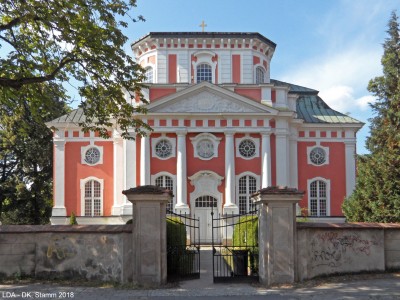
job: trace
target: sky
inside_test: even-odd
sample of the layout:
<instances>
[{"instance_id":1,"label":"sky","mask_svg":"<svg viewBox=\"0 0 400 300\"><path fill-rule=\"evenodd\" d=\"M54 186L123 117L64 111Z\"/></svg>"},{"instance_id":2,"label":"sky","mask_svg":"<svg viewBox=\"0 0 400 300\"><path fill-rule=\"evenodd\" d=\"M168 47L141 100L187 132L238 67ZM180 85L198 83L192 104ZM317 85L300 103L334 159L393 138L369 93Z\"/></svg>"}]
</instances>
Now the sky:
<instances>
[{"instance_id":1,"label":"sky","mask_svg":"<svg viewBox=\"0 0 400 300\"><path fill-rule=\"evenodd\" d=\"M386 37L387 25L393 9L400 15L400 0L248 0L244 1L232 0L138 0L136 8L131 12L131 16L142 15L147 21L130 24L124 32L128 37L130 42L126 45L126 51L131 52L130 43L152 31L201 31L200 23L204 20L207 25L204 31L215 32L258 32L277 44L271 64L271 78L304 86L320 91L320 95L330 107L366 123L357 136L357 152L361 154L368 153L365 147L365 141L369 133L368 119L374 116L368 104L375 99L367 90L369 80L382 74L381 59L383 52L382 45Z\"/></svg>"}]
</instances>

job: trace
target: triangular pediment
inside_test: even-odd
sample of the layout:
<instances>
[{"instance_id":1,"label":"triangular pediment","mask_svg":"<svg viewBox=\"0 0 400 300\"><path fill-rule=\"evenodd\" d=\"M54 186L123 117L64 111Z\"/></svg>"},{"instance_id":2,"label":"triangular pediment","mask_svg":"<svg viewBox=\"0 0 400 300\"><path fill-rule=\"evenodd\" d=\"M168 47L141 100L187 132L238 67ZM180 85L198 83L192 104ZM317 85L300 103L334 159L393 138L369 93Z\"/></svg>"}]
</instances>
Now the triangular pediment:
<instances>
[{"instance_id":1,"label":"triangular pediment","mask_svg":"<svg viewBox=\"0 0 400 300\"><path fill-rule=\"evenodd\" d=\"M204 82L173 94L148 105L148 112L151 113L207 113L213 114L214 113L240 113L245 114L264 113L274 114L274 109L223 88Z\"/></svg>"}]
</instances>

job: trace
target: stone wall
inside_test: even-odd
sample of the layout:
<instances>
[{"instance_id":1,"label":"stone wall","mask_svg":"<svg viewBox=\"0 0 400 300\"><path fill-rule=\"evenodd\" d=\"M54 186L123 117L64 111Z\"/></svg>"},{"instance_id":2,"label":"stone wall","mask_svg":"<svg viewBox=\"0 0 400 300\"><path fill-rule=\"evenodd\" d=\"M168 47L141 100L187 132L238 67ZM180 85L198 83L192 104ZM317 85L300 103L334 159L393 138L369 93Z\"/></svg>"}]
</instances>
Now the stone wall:
<instances>
[{"instance_id":1,"label":"stone wall","mask_svg":"<svg viewBox=\"0 0 400 300\"><path fill-rule=\"evenodd\" d=\"M324 276L334 274L365 272L378 271L400 268L400 224L355 223L338 224L308 223L297 223L297 260L296 279L300 281L313 278L319 276Z\"/></svg>"},{"instance_id":2,"label":"stone wall","mask_svg":"<svg viewBox=\"0 0 400 300\"><path fill-rule=\"evenodd\" d=\"M49 225L39 226L32 226L26 225L22 226L4 225L0 227L0 276L8 276L27 275L39 278L85 279L90 280L126 282L132 280L132 225L114 225L103 226L95 225L73 226L63 225L53 226Z\"/></svg>"}]
</instances>

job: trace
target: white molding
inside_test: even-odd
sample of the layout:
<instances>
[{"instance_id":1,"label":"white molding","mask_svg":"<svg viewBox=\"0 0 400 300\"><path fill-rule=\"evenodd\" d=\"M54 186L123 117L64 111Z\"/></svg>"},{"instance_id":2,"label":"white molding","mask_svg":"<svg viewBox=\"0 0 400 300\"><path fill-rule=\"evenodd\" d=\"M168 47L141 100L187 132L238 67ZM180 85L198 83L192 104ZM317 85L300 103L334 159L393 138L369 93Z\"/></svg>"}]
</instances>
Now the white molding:
<instances>
[{"instance_id":1,"label":"white molding","mask_svg":"<svg viewBox=\"0 0 400 300\"><path fill-rule=\"evenodd\" d=\"M201 133L189 139L191 140L194 150L194 152L193 157L198 158L202 160L210 160L218 157L218 149L220 142L221 138L218 138L214 135L210 133ZM208 158L205 158L198 155L197 150L197 144L204 139L206 139L210 140L213 144L214 152L212 156Z\"/></svg>"},{"instance_id":2,"label":"white molding","mask_svg":"<svg viewBox=\"0 0 400 300\"><path fill-rule=\"evenodd\" d=\"M168 137L164 134L163 134L159 137L155 138L151 138L152 157L155 158L162 160L168 160L168 159L176 157L176 138L172 138ZM171 144L171 155L167 157L164 158L160 157L156 154L156 144L162 140L166 140L170 142Z\"/></svg>"},{"instance_id":3,"label":"white molding","mask_svg":"<svg viewBox=\"0 0 400 300\"><path fill-rule=\"evenodd\" d=\"M221 211L222 203L222 193L218 191L218 186L220 186L224 178L216 173L212 171L208 170L202 170L189 177L190 182L193 187L194 185L194 191L190 195L190 202L191 208L195 208L195 199L202 196L211 196L217 199L218 201L217 207L218 211Z\"/></svg>"},{"instance_id":4,"label":"white molding","mask_svg":"<svg viewBox=\"0 0 400 300\"><path fill-rule=\"evenodd\" d=\"M307 209L309 210L310 206L310 192L311 192L310 188L310 184L315 181L317 180L325 182L326 186L326 216L330 216L331 215L330 210L331 205L330 201L331 195L331 186L330 179L328 179L321 177L315 177L311 179L308 179L307 181L307 185L308 195L307 193L308 199L308 205ZM317 207L319 207L319 202L317 202ZM317 212L318 214L316 215L319 215L319 211Z\"/></svg>"},{"instance_id":5,"label":"white molding","mask_svg":"<svg viewBox=\"0 0 400 300\"><path fill-rule=\"evenodd\" d=\"M227 104L232 105L242 106L247 109L251 110L251 114L257 114L267 116L284 115L288 112L281 112L273 108L249 99L247 97L240 95L225 88L204 81L198 84L195 84L187 88L172 94L166 96L161 99L146 106L148 111L147 117L156 113L165 113L168 115L176 115L177 111L164 112L163 109L170 110L171 106L182 101L186 102L190 98L195 97L204 92L210 94L214 94L217 98L228 100ZM243 116L243 112L236 112L233 110L223 109L224 112L233 114L237 113ZM186 108L182 108L182 103L178 110L178 115L180 110L182 115L187 115ZM202 114L201 110L195 113ZM289 117L294 113L290 112ZM204 112L210 113L205 110Z\"/></svg>"},{"instance_id":6,"label":"white molding","mask_svg":"<svg viewBox=\"0 0 400 300\"><path fill-rule=\"evenodd\" d=\"M260 157L260 140L259 138L255 138L248 135L245 136L240 138L236 138L235 141L235 152L236 157L239 157L246 160L249 160ZM239 147L240 143L245 140L252 140L255 145L255 152L254 156L250 157L245 157L240 154Z\"/></svg>"},{"instance_id":7,"label":"white molding","mask_svg":"<svg viewBox=\"0 0 400 300\"><path fill-rule=\"evenodd\" d=\"M316 145L312 146L308 146L307 149L307 163L316 167L320 167L325 165L329 165L329 147L327 147L321 146L318 142ZM326 157L325 162L319 165L315 164L311 161L310 154L313 149L315 149L316 148L320 148L324 150L325 152Z\"/></svg>"},{"instance_id":8,"label":"white molding","mask_svg":"<svg viewBox=\"0 0 400 300\"><path fill-rule=\"evenodd\" d=\"M201 64L207 64L211 66L212 74L212 83L215 84L216 82L216 77L215 77L217 62L213 62L212 59L216 54L217 53L207 50L200 50L191 54L198 59L196 60L198 61L192 61L192 65L194 73L193 76L193 83L197 85L197 66Z\"/></svg>"},{"instance_id":9,"label":"white molding","mask_svg":"<svg viewBox=\"0 0 400 300\"><path fill-rule=\"evenodd\" d=\"M104 179L102 179L92 176L90 176L83 179L80 179L80 185L81 205L81 212L80 216L84 216L85 210L85 185L88 181L93 180L97 181L100 183L101 191L101 197L100 195L101 201L101 216L105 215L104 214Z\"/></svg>"},{"instance_id":10,"label":"white molding","mask_svg":"<svg viewBox=\"0 0 400 300\"><path fill-rule=\"evenodd\" d=\"M83 165L94 166L103 164L103 156L104 158L103 146L101 146L95 145L93 141L89 140L90 142L90 144L86 146L82 146L81 149L81 164ZM86 152L91 148L96 148L99 150L100 154L99 161L93 164L90 164L85 161L85 156Z\"/></svg>"}]
</instances>

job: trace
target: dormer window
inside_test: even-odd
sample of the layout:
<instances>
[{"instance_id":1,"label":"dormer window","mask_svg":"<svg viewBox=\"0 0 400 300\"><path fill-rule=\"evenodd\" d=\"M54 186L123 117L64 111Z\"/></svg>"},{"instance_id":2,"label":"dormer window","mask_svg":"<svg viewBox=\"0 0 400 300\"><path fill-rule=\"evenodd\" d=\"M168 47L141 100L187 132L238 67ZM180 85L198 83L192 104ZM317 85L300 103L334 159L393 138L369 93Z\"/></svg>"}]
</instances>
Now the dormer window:
<instances>
[{"instance_id":1,"label":"dormer window","mask_svg":"<svg viewBox=\"0 0 400 300\"><path fill-rule=\"evenodd\" d=\"M260 84L265 83L265 72L263 68L259 66L259 67L256 68L256 84Z\"/></svg>"},{"instance_id":2,"label":"dormer window","mask_svg":"<svg viewBox=\"0 0 400 300\"><path fill-rule=\"evenodd\" d=\"M152 67L148 67L146 68L145 69L145 76L147 78L143 81L146 83L153 83L153 69Z\"/></svg>"},{"instance_id":3,"label":"dormer window","mask_svg":"<svg viewBox=\"0 0 400 300\"><path fill-rule=\"evenodd\" d=\"M197 65L197 83L199 83L203 81L207 81L211 83L212 83L212 67L208 64L204 63Z\"/></svg>"}]
</instances>

